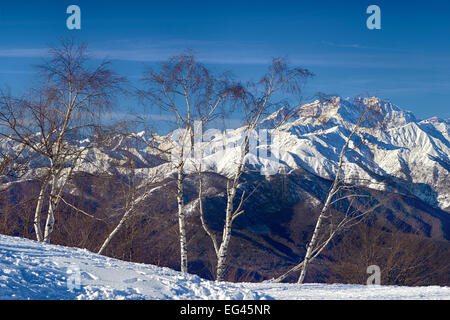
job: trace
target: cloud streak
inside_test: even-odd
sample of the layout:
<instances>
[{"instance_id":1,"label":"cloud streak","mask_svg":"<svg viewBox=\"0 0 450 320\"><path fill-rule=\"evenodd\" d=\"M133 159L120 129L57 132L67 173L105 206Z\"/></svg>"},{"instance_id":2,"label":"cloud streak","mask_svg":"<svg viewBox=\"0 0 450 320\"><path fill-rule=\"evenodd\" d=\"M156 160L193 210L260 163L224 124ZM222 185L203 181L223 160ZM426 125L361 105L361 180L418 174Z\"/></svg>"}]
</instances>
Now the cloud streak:
<instances>
[{"instance_id":1,"label":"cloud streak","mask_svg":"<svg viewBox=\"0 0 450 320\"><path fill-rule=\"evenodd\" d=\"M47 55L48 53L48 49L40 48L0 48L0 57L7 58L34 58L43 57Z\"/></svg>"},{"instance_id":2,"label":"cloud streak","mask_svg":"<svg viewBox=\"0 0 450 320\"><path fill-rule=\"evenodd\" d=\"M282 56L278 48L268 47L259 42L249 43L244 43L236 41L215 41L180 39L159 40L145 39L124 39L91 44L88 51L94 59L100 59L107 58L111 60L138 62L160 62L180 53L184 50L191 49L195 52L199 61L211 64L242 65L267 65L273 57ZM305 67L366 68L370 69L375 68L393 69L410 68L412 64L398 52L382 53L377 54L368 50L349 50L341 52L324 48L313 48L303 52L292 52L288 56L291 63ZM9 58L44 58L48 56L48 48L0 48L0 57ZM332 42L321 42L329 47L338 47L354 49L376 49L356 44L339 44Z\"/></svg>"},{"instance_id":3,"label":"cloud streak","mask_svg":"<svg viewBox=\"0 0 450 320\"><path fill-rule=\"evenodd\" d=\"M213 41L177 39L165 40L126 39L99 43L95 43L90 46L89 52L93 58L100 59L107 58L111 60L138 62L160 62L180 53L184 50L191 49L195 52L199 61L212 64L247 65L267 65L273 57L282 56L277 48L266 47L260 43L244 43L229 41ZM398 67L396 63L389 64L377 62L377 55L364 53L337 53L323 50L317 52L305 53L294 53L288 56L291 63L308 67L320 66L327 67L365 67L369 68L378 67ZM48 54L48 48L0 48L0 57L11 58L45 58Z\"/></svg>"}]
</instances>

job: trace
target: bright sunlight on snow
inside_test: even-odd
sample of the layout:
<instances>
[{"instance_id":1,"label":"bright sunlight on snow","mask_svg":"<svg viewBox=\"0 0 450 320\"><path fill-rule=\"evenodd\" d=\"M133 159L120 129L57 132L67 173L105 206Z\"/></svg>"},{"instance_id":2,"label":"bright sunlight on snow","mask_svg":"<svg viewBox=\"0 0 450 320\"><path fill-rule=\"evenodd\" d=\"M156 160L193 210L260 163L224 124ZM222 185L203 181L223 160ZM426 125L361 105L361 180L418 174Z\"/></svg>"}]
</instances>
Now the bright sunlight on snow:
<instances>
[{"instance_id":1,"label":"bright sunlight on snow","mask_svg":"<svg viewBox=\"0 0 450 320\"><path fill-rule=\"evenodd\" d=\"M168 299L236 299L240 300L277 299L289 300L298 299L450 299L450 288L434 286L430 287L407 287L330 284L305 284L300 286L295 284L255 283L232 283L207 281L193 275L185 275L171 269L122 261L91 253L87 250L44 244L29 240L0 235L0 299Z\"/></svg>"}]
</instances>

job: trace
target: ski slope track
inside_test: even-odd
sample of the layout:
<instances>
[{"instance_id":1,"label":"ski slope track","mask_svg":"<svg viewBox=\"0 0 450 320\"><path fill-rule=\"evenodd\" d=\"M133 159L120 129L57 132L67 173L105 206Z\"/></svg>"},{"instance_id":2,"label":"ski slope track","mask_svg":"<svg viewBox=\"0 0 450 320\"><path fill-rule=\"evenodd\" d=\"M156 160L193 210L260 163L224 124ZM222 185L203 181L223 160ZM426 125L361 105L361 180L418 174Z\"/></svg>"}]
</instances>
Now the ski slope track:
<instances>
[{"instance_id":1,"label":"ski slope track","mask_svg":"<svg viewBox=\"0 0 450 320\"><path fill-rule=\"evenodd\" d=\"M187 275L165 268L116 260L80 249L45 244L25 239L0 235L0 299L9 299L13 300L34 299L45 300L50 299L77 300L106 299L110 300L141 299L163 300L175 299L198 300L208 299L233 300L245 300L276 299L281 300L316 299L450 299L450 288L434 286L427 287L368 286L362 285L326 284L277 284L268 282L260 283L232 283L207 281L193 275ZM77 281L68 281L74 276L79 276Z\"/></svg>"}]
</instances>

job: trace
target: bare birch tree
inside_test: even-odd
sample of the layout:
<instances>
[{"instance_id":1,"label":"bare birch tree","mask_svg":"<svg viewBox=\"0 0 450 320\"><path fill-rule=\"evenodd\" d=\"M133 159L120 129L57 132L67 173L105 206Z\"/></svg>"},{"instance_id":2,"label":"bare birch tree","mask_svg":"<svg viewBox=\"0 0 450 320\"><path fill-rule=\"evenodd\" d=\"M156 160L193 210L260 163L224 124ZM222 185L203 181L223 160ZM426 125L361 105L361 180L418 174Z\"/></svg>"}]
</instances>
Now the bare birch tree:
<instances>
[{"instance_id":1,"label":"bare birch tree","mask_svg":"<svg viewBox=\"0 0 450 320\"><path fill-rule=\"evenodd\" d=\"M211 71L197 61L192 53L188 52L174 57L161 64L159 70L148 69L143 79L146 88L139 91L139 95L154 108L158 109L171 118L176 129L172 135L173 148L170 152L171 156L171 162L176 172L176 186L177 212L179 228L180 256L181 272L188 272L188 255L185 214L184 210L185 204L183 185L185 177L185 168L194 151L194 123L198 121L204 124L218 116L219 111L229 98L236 92L237 88L230 81L226 75L215 76Z\"/></svg>"},{"instance_id":2,"label":"bare birch tree","mask_svg":"<svg viewBox=\"0 0 450 320\"><path fill-rule=\"evenodd\" d=\"M288 63L283 59L274 59L267 72L257 83L250 82L240 88L238 96L242 107L240 110L243 115L244 125L240 142L237 146L238 154L237 158L234 164L234 171L227 180L226 189L226 196L227 200L221 241L219 242L216 235L209 229L205 221L203 206L203 188L201 176L199 183L199 191L198 196L200 216L202 225L205 231L211 239L217 257L216 278L217 281L223 281L225 276L233 223L238 217L244 213L243 206L246 201L251 197L256 188L248 194L243 190L239 195L238 191L241 186L241 177L247 171L246 164L249 154L253 151L251 140L255 138L255 132L260 122L265 115L282 105L288 109L289 103L283 100L277 100L277 94L283 93L292 95L297 97L301 94L303 85L306 79L312 76L311 72L305 69L289 67Z\"/></svg>"},{"instance_id":3,"label":"bare birch tree","mask_svg":"<svg viewBox=\"0 0 450 320\"><path fill-rule=\"evenodd\" d=\"M148 134L149 137L142 137L137 135L122 125L120 130L114 130L115 140L113 150L130 155L137 144L142 144L156 152L152 153L152 159L147 159L148 169L149 173L144 176L138 177L136 174L136 165L134 160L130 158L126 158L126 164L118 165L122 175L127 179L117 187L118 196L123 199L124 205L120 209L123 213L121 219L108 235L98 251L98 254L104 254L105 250L115 236L136 213L155 192L165 188L166 184L162 182L165 178L158 167L159 161L154 162L164 153L159 150L157 144L151 134Z\"/></svg>"},{"instance_id":4,"label":"bare birch tree","mask_svg":"<svg viewBox=\"0 0 450 320\"><path fill-rule=\"evenodd\" d=\"M42 65L38 66L39 86L31 90L28 95L18 98L2 93L0 100L0 123L2 136L14 142L27 148L28 152L38 155L45 163L40 173L42 182L36 206L34 224L37 240L48 242L54 229L55 219L55 213L61 201L65 189L76 168L80 165L87 150L98 144L93 137L95 132L99 126L102 113L112 105L113 99L120 90L124 79L116 75L109 67L109 61L102 62L91 68L86 46L71 39L62 41L61 46L50 49L48 58ZM46 221L44 231L41 226L42 212L47 193L48 200ZM82 135L91 139L81 140Z\"/></svg>"},{"instance_id":5,"label":"bare birch tree","mask_svg":"<svg viewBox=\"0 0 450 320\"><path fill-rule=\"evenodd\" d=\"M374 203L369 195L360 192L355 185L359 182L354 180L350 181L343 175L343 167L346 161L346 158L349 153L359 148L366 142L363 136L360 140L354 139L359 133L364 136L364 132L371 129L380 129L383 125L383 117L378 105L370 102L365 99L358 97L355 102L361 111L360 115L355 125L351 128L343 146L340 151L333 181L319 215L317 219L311 239L308 244L304 260L276 279L275 282L279 282L283 280L292 273L301 270L297 283L303 284L309 265L328 245L336 236L361 221L364 217L373 212L382 205L380 202ZM331 214L332 208L338 204L347 206L343 215L339 217ZM329 228L323 227L326 221Z\"/></svg>"}]
</instances>

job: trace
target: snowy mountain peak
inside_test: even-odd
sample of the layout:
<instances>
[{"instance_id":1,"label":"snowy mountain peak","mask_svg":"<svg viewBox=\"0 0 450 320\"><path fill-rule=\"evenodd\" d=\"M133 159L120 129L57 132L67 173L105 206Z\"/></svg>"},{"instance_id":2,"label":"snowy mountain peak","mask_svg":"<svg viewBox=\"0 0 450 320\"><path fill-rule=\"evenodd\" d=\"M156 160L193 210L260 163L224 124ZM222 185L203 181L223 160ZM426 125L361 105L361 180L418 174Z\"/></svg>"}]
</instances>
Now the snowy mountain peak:
<instances>
[{"instance_id":1,"label":"snowy mountain peak","mask_svg":"<svg viewBox=\"0 0 450 320\"><path fill-rule=\"evenodd\" d=\"M364 144L346 155L343 169L345 177L354 181L364 181L364 185L369 188L379 189L381 181L395 181L394 186L384 186L391 191L414 195L432 206L450 211L450 146L449 121L433 118L418 122L412 113L401 109L395 105L375 97L366 98L360 103L354 99L340 97L336 96L326 100L316 101L299 107L298 112L275 130L271 130L290 113L288 109L281 109L269 116L260 123L260 129L269 129L273 137L258 142L258 146L247 158L247 163L253 171L281 173L301 168L324 179L332 179L337 168L339 152L344 145L350 129L358 120L364 105L377 105L387 125L387 130L370 130L370 134L364 134ZM124 139L116 139L110 148L94 149L90 150L87 156L88 161L81 164L78 170L89 172L110 167L114 163L125 164L127 158L133 159L139 171L143 174L152 170L160 170L168 175L172 174L172 166L155 157L151 150L144 144L137 143L133 144L122 143ZM234 146L242 136L245 128L238 128L234 130L227 130L226 135L218 136L212 141L206 139L209 150L204 159L203 169L226 176L233 174L239 155L240 149ZM15 147L3 139L0 144L3 150ZM352 138L362 142L363 135L358 133ZM168 150L163 144L165 140L161 136L160 149ZM141 132L135 135L144 138L147 133ZM186 173L196 169L185 166ZM28 178L37 171L31 170ZM153 168L157 164L159 168Z\"/></svg>"},{"instance_id":2,"label":"snowy mountain peak","mask_svg":"<svg viewBox=\"0 0 450 320\"><path fill-rule=\"evenodd\" d=\"M279 152L278 158L266 161L251 154L249 161L256 168L269 166L278 161L281 172L289 172L297 168L303 168L323 178L332 179L338 163L338 154L345 142L351 127L357 123L364 106L375 106L381 115L381 120L384 124L384 130L371 130L364 146L354 150L348 154L343 168L345 176L353 181L365 181L366 186L379 189L379 177L394 179L402 186L400 192L414 195L433 206L438 206L447 211L450 207L450 157L449 126L447 121L436 118L418 122L411 112L403 110L396 105L376 97L365 98L361 101L337 96L322 100L318 100L300 107L296 116L292 117L275 132L273 140ZM232 170L234 151L230 150L225 158L219 154L210 156L208 160L211 168L225 175ZM262 121L266 129L284 117L287 111L282 108ZM363 139L358 132L354 139ZM238 135L242 131L236 130L234 134ZM400 191L397 184L395 190Z\"/></svg>"},{"instance_id":3,"label":"snowy mountain peak","mask_svg":"<svg viewBox=\"0 0 450 320\"><path fill-rule=\"evenodd\" d=\"M322 100L317 100L311 103L303 105L299 109L299 117L305 122L326 124L327 123L339 124L346 123L356 124L364 107L373 106L377 109L384 119L384 122L387 127L394 127L417 121L411 112L403 110L396 105L376 97L371 97L365 98L361 101L350 98L344 98L336 96Z\"/></svg>"}]
</instances>

